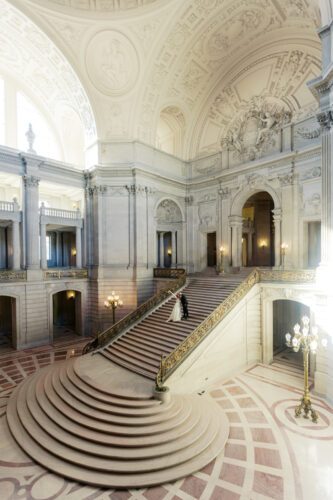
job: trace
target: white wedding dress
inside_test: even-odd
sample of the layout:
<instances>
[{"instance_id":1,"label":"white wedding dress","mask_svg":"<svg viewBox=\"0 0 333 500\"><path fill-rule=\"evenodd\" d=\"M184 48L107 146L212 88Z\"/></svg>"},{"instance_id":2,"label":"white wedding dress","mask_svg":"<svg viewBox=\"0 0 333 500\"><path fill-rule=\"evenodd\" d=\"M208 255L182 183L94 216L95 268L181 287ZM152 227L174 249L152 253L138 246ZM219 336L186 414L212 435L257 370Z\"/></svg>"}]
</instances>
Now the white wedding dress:
<instances>
[{"instance_id":1,"label":"white wedding dress","mask_svg":"<svg viewBox=\"0 0 333 500\"><path fill-rule=\"evenodd\" d=\"M176 322L181 321L182 314L181 313L181 301L177 297L176 302L170 315L167 321L170 322Z\"/></svg>"}]
</instances>

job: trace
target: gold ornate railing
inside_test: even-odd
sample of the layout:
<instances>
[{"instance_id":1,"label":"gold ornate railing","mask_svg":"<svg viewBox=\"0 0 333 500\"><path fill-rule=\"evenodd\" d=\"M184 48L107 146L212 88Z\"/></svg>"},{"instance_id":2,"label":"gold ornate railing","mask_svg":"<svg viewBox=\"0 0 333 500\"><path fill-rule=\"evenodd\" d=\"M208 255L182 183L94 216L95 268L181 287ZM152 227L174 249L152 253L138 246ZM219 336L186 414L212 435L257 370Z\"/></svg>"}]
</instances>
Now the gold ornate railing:
<instances>
[{"instance_id":1,"label":"gold ornate railing","mask_svg":"<svg viewBox=\"0 0 333 500\"><path fill-rule=\"evenodd\" d=\"M27 274L25 270L12 270L2 269L4 270L0 270L0 282L5 281L25 281L27 278Z\"/></svg>"},{"instance_id":2,"label":"gold ornate railing","mask_svg":"<svg viewBox=\"0 0 333 500\"><path fill-rule=\"evenodd\" d=\"M154 278L178 278L186 274L186 273L185 269L181 268L154 268Z\"/></svg>"},{"instance_id":3,"label":"gold ornate railing","mask_svg":"<svg viewBox=\"0 0 333 500\"><path fill-rule=\"evenodd\" d=\"M215 327L248 292L255 284L259 282L259 273L258 269L254 269L249 275L204 321L167 356L162 360L159 371L157 375L158 386L160 386L184 360L207 336Z\"/></svg>"},{"instance_id":4,"label":"gold ornate railing","mask_svg":"<svg viewBox=\"0 0 333 500\"><path fill-rule=\"evenodd\" d=\"M247 278L205 319L202 323L167 356L162 356L159 370L156 377L156 390L162 391L164 382L173 372L209 334L216 326L240 301L257 282L312 282L315 278L315 270L269 270L257 268L251 272Z\"/></svg>"},{"instance_id":5,"label":"gold ornate railing","mask_svg":"<svg viewBox=\"0 0 333 500\"><path fill-rule=\"evenodd\" d=\"M169 296L169 291L174 292L186 284L186 274L184 269L183 274L163 288L156 294L150 298L135 310L128 314L112 326L101 333L98 333L97 337L86 345L83 350L83 355L117 338L121 333L139 320L143 316L151 310L152 310L162 302Z\"/></svg>"},{"instance_id":6,"label":"gold ornate railing","mask_svg":"<svg viewBox=\"0 0 333 500\"><path fill-rule=\"evenodd\" d=\"M311 282L315 280L316 273L316 269L300 270L289 270L259 269L259 276L260 282Z\"/></svg>"},{"instance_id":7,"label":"gold ornate railing","mask_svg":"<svg viewBox=\"0 0 333 500\"><path fill-rule=\"evenodd\" d=\"M69 278L73 279L86 278L88 277L88 270L86 269L50 269L44 271L44 280L55 279Z\"/></svg>"}]
</instances>

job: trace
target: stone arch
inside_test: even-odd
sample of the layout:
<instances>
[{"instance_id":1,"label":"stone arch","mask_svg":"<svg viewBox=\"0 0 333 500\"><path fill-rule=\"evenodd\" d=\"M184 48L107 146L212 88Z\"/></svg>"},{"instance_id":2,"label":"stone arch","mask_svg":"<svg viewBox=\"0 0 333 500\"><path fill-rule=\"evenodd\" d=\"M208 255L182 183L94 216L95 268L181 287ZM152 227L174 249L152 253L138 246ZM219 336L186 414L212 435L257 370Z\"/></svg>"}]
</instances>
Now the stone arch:
<instances>
[{"instance_id":1,"label":"stone arch","mask_svg":"<svg viewBox=\"0 0 333 500\"><path fill-rule=\"evenodd\" d=\"M241 189L233 198L231 204L231 215L241 216L243 206L248 199L255 194L264 191L268 193L272 197L274 204L274 209L281 209L281 200L277 192L271 187L265 183L261 184L263 185L258 185L252 188L246 189L245 190Z\"/></svg>"},{"instance_id":2,"label":"stone arch","mask_svg":"<svg viewBox=\"0 0 333 500\"><path fill-rule=\"evenodd\" d=\"M158 267L180 267L184 265L185 247L186 243L184 225L184 214L182 209L178 202L170 197L164 197L156 203L154 212L155 230L155 265Z\"/></svg>"},{"instance_id":3,"label":"stone arch","mask_svg":"<svg viewBox=\"0 0 333 500\"><path fill-rule=\"evenodd\" d=\"M184 214L182 209L180 205L174 198L170 197L164 197L156 203L154 212L155 214L155 218L158 220L164 211L166 214L166 222L182 222L184 219Z\"/></svg>"}]
</instances>

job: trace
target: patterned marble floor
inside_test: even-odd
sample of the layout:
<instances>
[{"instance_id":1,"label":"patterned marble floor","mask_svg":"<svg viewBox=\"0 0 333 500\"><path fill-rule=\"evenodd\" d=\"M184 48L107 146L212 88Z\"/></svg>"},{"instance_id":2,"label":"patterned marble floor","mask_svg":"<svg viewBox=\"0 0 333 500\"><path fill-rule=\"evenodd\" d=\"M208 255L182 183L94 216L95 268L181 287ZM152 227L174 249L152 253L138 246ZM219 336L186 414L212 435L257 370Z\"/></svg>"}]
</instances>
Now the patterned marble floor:
<instances>
[{"instance_id":1,"label":"patterned marble floor","mask_svg":"<svg viewBox=\"0 0 333 500\"><path fill-rule=\"evenodd\" d=\"M6 423L5 408L7 398L14 385L37 368L58 360L79 354L86 340L82 341L76 338L59 341L55 344L18 353L12 351L0 355L0 380L2 392L0 396L0 500L51 500L55 499L78 500L193 500L261 500L265 499L302 500L328 500L333 498L333 409L321 399L312 397L319 414L318 425L303 419L294 420L293 409L301 395L303 382L302 373L298 365L279 359L269 366L258 364L229 380L219 382L209 389L209 393L224 409L230 422L230 435L225 450L211 463L198 473L174 483L152 488L125 491L103 490L69 481L50 473L33 463L18 447L11 436Z\"/></svg>"}]
</instances>

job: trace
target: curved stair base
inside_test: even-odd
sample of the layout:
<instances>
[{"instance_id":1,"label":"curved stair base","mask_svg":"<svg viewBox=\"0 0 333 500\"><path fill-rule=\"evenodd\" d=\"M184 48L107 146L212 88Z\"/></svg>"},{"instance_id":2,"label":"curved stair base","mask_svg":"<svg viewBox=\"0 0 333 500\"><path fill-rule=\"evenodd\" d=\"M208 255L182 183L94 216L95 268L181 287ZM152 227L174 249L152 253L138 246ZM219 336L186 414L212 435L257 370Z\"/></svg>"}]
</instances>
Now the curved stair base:
<instances>
[{"instance_id":1,"label":"curved stair base","mask_svg":"<svg viewBox=\"0 0 333 500\"><path fill-rule=\"evenodd\" d=\"M207 396L189 395L172 395L169 402L161 402L152 397L152 387L147 380L133 373L129 373L130 388L122 388L123 382L115 376L121 369L123 378L126 371L114 365L101 356L72 359L47 367L29 377L13 392L7 407L7 418L10 430L21 448L35 461L51 471L75 481L102 487L115 488L135 488L152 486L176 480L199 470L212 461L224 448L229 432L228 420L217 403Z\"/></svg>"}]
</instances>

